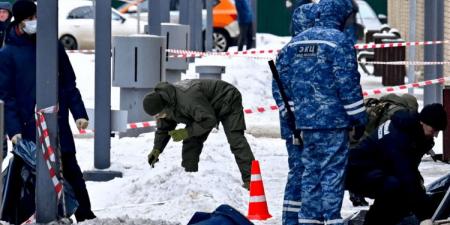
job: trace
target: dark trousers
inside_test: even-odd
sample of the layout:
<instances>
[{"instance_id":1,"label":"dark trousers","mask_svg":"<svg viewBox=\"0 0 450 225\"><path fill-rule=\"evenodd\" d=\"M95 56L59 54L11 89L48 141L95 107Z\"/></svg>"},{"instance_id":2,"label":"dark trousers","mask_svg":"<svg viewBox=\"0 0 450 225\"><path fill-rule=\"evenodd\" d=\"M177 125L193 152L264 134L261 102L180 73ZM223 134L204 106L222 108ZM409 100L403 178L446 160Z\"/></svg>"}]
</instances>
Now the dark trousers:
<instances>
[{"instance_id":1,"label":"dark trousers","mask_svg":"<svg viewBox=\"0 0 450 225\"><path fill-rule=\"evenodd\" d=\"M2 148L3 153L3 157L4 159L7 155L8 146L7 145L8 143L7 142L8 140L6 136L5 136L3 140L3 150Z\"/></svg>"},{"instance_id":2,"label":"dark trousers","mask_svg":"<svg viewBox=\"0 0 450 225\"><path fill-rule=\"evenodd\" d=\"M252 153L249 145L244 135L244 131L230 131L224 128L231 151L234 155L235 159L240 171L243 182L249 182L251 175L251 164L254 159L253 153ZM206 140L209 134L209 131L208 133L198 137L192 137L187 139L183 141L182 154L182 165L187 172L194 172L198 171L198 167L199 159L203 146L203 144Z\"/></svg>"},{"instance_id":3,"label":"dark trousers","mask_svg":"<svg viewBox=\"0 0 450 225\"><path fill-rule=\"evenodd\" d=\"M367 172L356 172L347 170L346 187L349 191L374 199L374 203L370 207L365 217L364 225L396 225L412 212L412 208L408 205L406 197L403 194L404 192L398 179L393 176L385 175L381 170L375 170Z\"/></svg>"},{"instance_id":4,"label":"dark trousers","mask_svg":"<svg viewBox=\"0 0 450 225\"><path fill-rule=\"evenodd\" d=\"M254 159L254 157L249 145L244 135L245 126L244 113L243 115L242 103L240 94L236 94L231 111L225 115L219 118L219 119L223 126L232 153L239 168L243 182L249 182L251 177L251 164ZM182 166L189 172L194 172L198 171L198 165L199 159L203 146L203 144L206 140L210 132L208 132L202 136L192 137L183 141L182 154Z\"/></svg>"},{"instance_id":5,"label":"dark trousers","mask_svg":"<svg viewBox=\"0 0 450 225\"><path fill-rule=\"evenodd\" d=\"M239 26L240 34L238 42L238 51L242 51L243 50L243 46L246 45L246 48L247 50L255 47L253 37L254 32L253 31L253 23L240 23Z\"/></svg>"},{"instance_id":6,"label":"dark trousers","mask_svg":"<svg viewBox=\"0 0 450 225\"><path fill-rule=\"evenodd\" d=\"M88 219L92 219L96 217L91 210L91 206L89 197L83 177L83 175L79 166L76 159L75 153L62 153L62 166L64 179L72 186L76 199L79 203L79 207L75 213L75 216L78 222Z\"/></svg>"}]
</instances>

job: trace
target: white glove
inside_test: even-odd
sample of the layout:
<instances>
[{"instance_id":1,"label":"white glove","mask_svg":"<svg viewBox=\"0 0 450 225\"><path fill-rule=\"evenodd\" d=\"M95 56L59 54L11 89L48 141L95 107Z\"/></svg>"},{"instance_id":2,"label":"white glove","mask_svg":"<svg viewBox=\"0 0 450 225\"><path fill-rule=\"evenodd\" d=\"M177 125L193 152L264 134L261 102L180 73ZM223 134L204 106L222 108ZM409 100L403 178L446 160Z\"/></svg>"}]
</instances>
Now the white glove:
<instances>
[{"instance_id":1,"label":"white glove","mask_svg":"<svg viewBox=\"0 0 450 225\"><path fill-rule=\"evenodd\" d=\"M16 134L11 138L11 142L15 145L21 138L22 140L22 136L19 132L18 134Z\"/></svg>"},{"instance_id":2,"label":"white glove","mask_svg":"<svg viewBox=\"0 0 450 225\"><path fill-rule=\"evenodd\" d=\"M81 118L76 120L76 125L78 130L83 130L87 128L89 124L88 120L85 119L85 118Z\"/></svg>"},{"instance_id":3,"label":"white glove","mask_svg":"<svg viewBox=\"0 0 450 225\"><path fill-rule=\"evenodd\" d=\"M427 219L422 221L421 220L420 225L433 225L433 223L431 219Z\"/></svg>"},{"instance_id":4,"label":"white glove","mask_svg":"<svg viewBox=\"0 0 450 225\"><path fill-rule=\"evenodd\" d=\"M288 8L292 7L292 2L290 0L286 0L285 4L286 8Z\"/></svg>"}]
</instances>

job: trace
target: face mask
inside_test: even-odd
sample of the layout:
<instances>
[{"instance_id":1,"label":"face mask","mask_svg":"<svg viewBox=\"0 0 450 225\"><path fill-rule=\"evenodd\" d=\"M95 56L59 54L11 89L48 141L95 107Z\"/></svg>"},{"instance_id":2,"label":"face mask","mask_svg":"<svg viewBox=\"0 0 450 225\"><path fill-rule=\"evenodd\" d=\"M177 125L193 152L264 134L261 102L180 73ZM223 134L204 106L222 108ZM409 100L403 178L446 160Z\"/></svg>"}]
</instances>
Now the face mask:
<instances>
[{"instance_id":1,"label":"face mask","mask_svg":"<svg viewBox=\"0 0 450 225\"><path fill-rule=\"evenodd\" d=\"M30 21L24 21L25 25L23 29L24 32L28 34L35 34L37 29L37 20L32 20Z\"/></svg>"}]
</instances>

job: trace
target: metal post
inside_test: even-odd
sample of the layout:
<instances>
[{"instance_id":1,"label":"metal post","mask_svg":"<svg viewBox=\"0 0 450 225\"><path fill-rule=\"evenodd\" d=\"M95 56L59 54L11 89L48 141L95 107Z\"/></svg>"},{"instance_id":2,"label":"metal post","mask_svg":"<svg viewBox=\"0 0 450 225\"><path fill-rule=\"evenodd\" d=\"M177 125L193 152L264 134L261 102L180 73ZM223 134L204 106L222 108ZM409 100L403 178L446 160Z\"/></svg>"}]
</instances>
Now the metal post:
<instances>
[{"instance_id":1,"label":"metal post","mask_svg":"<svg viewBox=\"0 0 450 225\"><path fill-rule=\"evenodd\" d=\"M424 1L425 12L424 16L425 24L425 41L435 41L437 37L437 17L436 19L437 13L437 0L433 0L429 1ZM436 102L436 85L429 86L424 86L424 105L430 104ZM434 62L437 60L436 53L436 45L428 45L424 47L424 61L429 61ZM436 66L434 65L430 65L428 66L424 66L424 79L427 80L436 79L437 75Z\"/></svg>"},{"instance_id":2,"label":"metal post","mask_svg":"<svg viewBox=\"0 0 450 225\"><path fill-rule=\"evenodd\" d=\"M443 132L443 160L447 162L449 162L450 160L450 128L449 124L446 129ZM447 113L447 120L450 121L450 86L446 86L443 90L443 105Z\"/></svg>"},{"instance_id":3,"label":"metal post","mask_svg":"<svg viewBox=\"0 0 450 225\"><path fill-rule=\"evenodd\" d=\"M256 45L256 41L257 25L258 21L257 16L257 0L251 0L251 5L253 16L253 38L252 45L255 49L257 47ZM247 48L249 48L248 46Z\"/></svg>"},{"instance_id":4,"label":"metal post","mask_svg":"<svg viewBox=\"0 0 450 225\"><path fill-rule=\"evenodd\" d=\"M180 0L180 24L189 25L191 31L190 35L191 35L190 39L191 43L190 46L190 50L198 51L202 51L202 0Z\"/></svg>"},{"instance_id":5,"label":"metal post","mask_svg":"<svg viewBox=\"0 0 450 225\"><path fill-rule=\"evenodd\" d=\"M110 77L111 65L111 12L111 1L107 1L97 0L95 6L95 117L94 157L94 166L98 169L105 169L110 167L110 131L111 133L110 124L111 119L110 114L111 103L110 101L111 85Z\"/></svg>"},{"instance_id":6,"label":"metal post","mask_svg":"<svg viewBox=\"0 0 450 225\"><path fill-rule=\"evenodd\" d=\"M409 32L409 41L415 41L416 31L416 12L417 8L416 3L417 0L410 0L409 3ZM414 83L415 81L415 66L413 65L409 65L408 70L408 83ZM409 51L408 57L409 61L415 61L416 51L416 50L415 46L410 46ZM414 94L414 90L415 89L412 88L408 89L408 93L412 95Z\"/></svg>"},{"instance_id":7,"label":"metal post","mask_svg":"<svg viewBox=\"0 0 450 225\"><path fill-rule=\"evenodd\" d=\"M148 33L150 34L157 35L161 35L161 23L164 22L170 22L170 18L169 14L170 10L170 1L168 0L149 0L148 3L148 10L149 8L148 17L148 25L149 23L148 29L149 29Z\"/></svg>"},{"instance_id":8,"label":"metal post","mask_svg":"<svg viewBox=\"0 0 450 225\"><path fill-rule=\"evenodd\" d=\"M95 3L95 107L94 112L95 116L94 125L95 130L94 143L94 167L97 169L106 169L110 167L111 129L111 58L111 1L96 0ZM122 173L115 171L93 170L91 171L84 171L83 175L86 180L99 181L106 181L114 179L116 177L122 177Z\"/></svg>"},{"instance_id":9,"label":"metal post","mask_svg":"<svg viewBox=\"0 0 450 225\"><path fill-rule=\"evenodd\" d=\"M211 51L213 47L213 37L212 39L213 33L213 8L217 0L206 0L207 18L206 28L205 35L205 51Z\"/></svg>"},{"instance_id":10,"label":"metal post","mask_svg":"<svg viewBox=\"0 0 450 225\"><path fill-rule=\"evenodd\" d=\"M444 40L444 13L445 5L444 0L436 0L436 39L439 40ZM441 103L442 103L442 98L443 86L441 85L433 85L435 93L435 97L434 102ZM436 61L439 62L443 62L444 60L444 45L436 45ZM436 68L436 75L434 79L438 78L442 78L444 75L444 65L437 65Z\"/></svg>"},{"instance_id":11,"label":"metal post","mask_svg":"<svg viewBox=\"0 0 450 225\"><path fill-rule=\"evenodd\" d=\"M0 100L0 168L2 168L3 158L3 145L5 145L8 144L3 142L4 138L4 102ZM4 202L2 197L3 195L3 179L0 179L0 203ZM0 204L0 212L3 212L2 208L2 204Z\"/></svg>"},{"instance_id":12,"label":"metal post","mask_svg":"<svg viewBox=\"0 0 450 225\"><path fill-rule=\"evenodd\" d=\"M37 6L38 27L37 34L36 72L36 103L39 110L47 107L56 105L58 100L57 94L58 92L58 38L58 0L39 0ZM37 144L37 161L36 198L36 223L47 223L57 220L57 198L55 190L51 181L48 167L42 153L42 145ZM60 155L56 137L58 132L57 117L57 113L52 114L46 114L46 121L51 145L55 147L55 153L58 159ZM55 164L56 174L59 174L59 163L57 159ZM41 142L37 136L36 143Z\"/></svg>"}]
</instances>

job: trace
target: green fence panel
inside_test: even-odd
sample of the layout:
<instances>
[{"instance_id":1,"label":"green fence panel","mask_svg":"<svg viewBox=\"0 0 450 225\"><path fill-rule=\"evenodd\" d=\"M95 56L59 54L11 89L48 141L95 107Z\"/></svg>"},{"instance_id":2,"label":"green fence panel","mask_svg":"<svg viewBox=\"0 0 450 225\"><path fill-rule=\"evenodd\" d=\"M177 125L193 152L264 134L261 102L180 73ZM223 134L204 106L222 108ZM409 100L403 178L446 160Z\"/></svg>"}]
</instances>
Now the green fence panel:
<instances>
[{"instance_id":1,"label":"green fence panel","mask_svg":"<svg viewBox=\"0 0 450 225\"><path fill-rule=\"evenodd\" d=\"M290 20L291 16L289 10L286 9L285 5L285 1L281 0L258 0L257 11L258 16L257 25L257 31L260 33L268 33L281 36L290 36L289 28L290 24Z\"/></svg>"},{"instance_id":2,"label":"green fence panel","mask_svg":"<svg viewBox=\"0 0 450 225\"><path fill-rule=\"evenodd\" d=\"M367 4L368 2L377 14L382 14L387 15L387 0L366 0Z\"/></svg>"}]
</instances>

